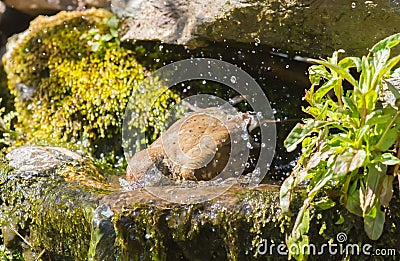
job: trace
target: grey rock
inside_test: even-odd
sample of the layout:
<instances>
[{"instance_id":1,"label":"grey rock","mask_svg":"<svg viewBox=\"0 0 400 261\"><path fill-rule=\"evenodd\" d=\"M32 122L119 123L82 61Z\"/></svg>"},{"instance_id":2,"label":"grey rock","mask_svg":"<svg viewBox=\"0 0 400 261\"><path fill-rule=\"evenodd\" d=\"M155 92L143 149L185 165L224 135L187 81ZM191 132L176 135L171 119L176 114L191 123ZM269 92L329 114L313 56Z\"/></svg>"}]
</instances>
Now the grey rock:
<instances>
[{"instance_id":1,"label":"grey rock","mask_svg":"<svg viewBox=\"0 0 400 261\"><path fill-rule=\"evenodd\" d=\"M192 1L182 0L112 0L112 11L123 19L121 34L122 40L159 40L166 43L186 45L190 47L198 47L210 42L238 41L242 43L263 44L289 51L299 51L312 56L329 55L336 49L342 48L346 50L349 55L363 55L369 47L379 40L398 31L397 26L388 26L400 23L400 6L396 1L381 0L371 1L319 0L265 1L243 0L196 0Z\"/></svg>"},{"instance_id":2,"label":"grey rock","mask_svg":"<svg viewBox=\"0 0 400 261\"><path fill-rule=\"evenodd\" d=\"M110 0L32 0L28 1L24 0L3 0L7 5L23 12L31 15L48 14L54 13L58 11L65 10L76 10L83 9L89 7L107 8L108 10L110 7Z\"/></svg>"},{"instance_id":3,"label":"grey rock","mask_svg":"<svg viewBox=\"0 0 400 261\"><path fill-rule=\"evenodd\" d=\"M49 172L52 172L56 169L60 168L63 164L70 163L75 161L80 162L84 162L84 157L83 157L77 153L67 149L59 147L52 147L30 146L24 146L13 150L6 155L7 160L9 160L9 165L14 168L15 173L24 176L29 176L34 175L45 174Z\"/></svg>"},{"instance_id":4,"label":"grey rock","mask_svg":"<svg viewBox=\"0 0 400 261\"><path fill-rule=\"evenodd\" d=\"M105 188L109 185L105 184L106 180L103 174L99 172L90 158L79 153L66 148L60 147L40 146L28 145L16 148L10 151L5 157L8 161L8 165L13 168L13 174L15 179L32 179L52 177L53 178L57 177L63 180L78 182L85 186L96 188Z\"/></svg>"}]
</instances>

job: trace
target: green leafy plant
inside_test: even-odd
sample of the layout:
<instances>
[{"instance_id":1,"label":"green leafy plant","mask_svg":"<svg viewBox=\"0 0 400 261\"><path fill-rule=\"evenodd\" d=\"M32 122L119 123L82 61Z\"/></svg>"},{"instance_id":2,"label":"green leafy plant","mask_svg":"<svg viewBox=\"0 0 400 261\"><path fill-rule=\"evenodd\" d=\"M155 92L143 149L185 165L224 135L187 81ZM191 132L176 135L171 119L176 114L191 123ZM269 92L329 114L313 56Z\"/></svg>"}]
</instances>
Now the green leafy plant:
<instances>
[{"instance_id":1,"label":"green leafy plant","mask_svg":"<svg viewBox=\"0 0 400 261\"><path fill-rule=\"evenodd\" d=\"M329 209L337 203L328 192L336 191L340 198L339 202L350 212L364 218L364 230L370 239L377 240L381 235L385 220L384 207L388 206L392 197L394 177L398 175L400 149L399 133L400 125L400 94L393 78L399 77L400 69L394 69L400 60L400 55L390 58L391 49L400 43L400 34L395 34L384 39L373 46L368 55L361 58L351 56L339 60L339 55L343 50L336 51L328 60L309 60L317 64L309 67L309 77L312 85L303 98L310 104L307 108L303 108L311 117L296 125L283 143L289 152L302 144L302 153L292 173L281 186L280 201L283 212L291 215L290 205L295 189L301 185L306 187L306 197L298 213L291 233L287 237L288 249L299 249L298 253L289 253L300 261L307 258L306 246L309 242L308 233L312 208Z\"/></svg>"},{"instance_id":2,"label":"green leafy plant","mask_svg":"<svg viewBox=\"0 0 400 261\"><path fill-rule=\"evenodd\" d=\"M119 19L115 16L111 16L103 21L99 26L91 29L86 33L81 35L80 39L86 39L88 44L91 48L93 52L101 51L108 47L108 43L114 43L120 44L120 40L118 34Z\"/></svg>"}]
</instances>

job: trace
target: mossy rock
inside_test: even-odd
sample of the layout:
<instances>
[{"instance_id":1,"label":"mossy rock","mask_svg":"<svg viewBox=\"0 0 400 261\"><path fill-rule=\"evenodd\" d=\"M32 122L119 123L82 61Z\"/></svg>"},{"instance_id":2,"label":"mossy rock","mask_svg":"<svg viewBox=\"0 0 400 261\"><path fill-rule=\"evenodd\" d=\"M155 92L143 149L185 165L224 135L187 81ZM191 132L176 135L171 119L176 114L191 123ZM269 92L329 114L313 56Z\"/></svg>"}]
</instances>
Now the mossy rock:
<instances>
[{"instance_id":1,"label":"mossy rock","mask_svg":"<svg viewBox=\"0 0 400 261\"><path fill-rule=\"evenodd\" d=\"M29 260L30 255L33 261L40 251L35 254L32 250L46 249L46 255L63 256L73 256L81 260L86 258L90 236L90 223L92 212L97 206L96 195L102 194L107 187L106 179L94 166L91 160L67 149L62 148L33 146L31 147L21 147L10 152L7 156L2 158L0 170L0 185L1 189L0 202L0 221L4 243L9 248L19 252L24 252L25 258ZM23 236L24 244L18 244Z\"/></svg>"},{"instance_id":2,"label":"mossy rock","mask_svg":"<svg viewBox=\"0 0 400 261\"><path fill-rule=\"evenodd\" d=\"M117 186L110 185L102 174L97 171L92 161L66 149L35 146L37 147L24 147L13 151L4 158L0 167L0 223L7 247L16 253L24 252L25 257L29 256L34 259L44 250L45 258L53 260L267 260L286 260L288 256L281 256L276 252L278 245L285 242L285 234L290 233L293 220L283 215L279 206L279 186L261 185L257 187L248 187L234 186L225 193L210 201L194 204L180 204L163 201L143 189L124 191ZM386 220L384 232L378 241L370 241L364 231L362 219L349 213L339 205L327 211L313 209L309 234L311 242L319 246L328 242L337 243L336 237L340 231L348 236L345 243L360 244L370 244L374 248L395 249L398 256L399 245L400 221L399 198L394 198L386 212ZM276 246L271 254L258 254L257 249L267 240L269 248L273 242ZM331 254L327 250L322 257L332 260ZM302 198L299 192L295 208L300 205ZM357 256L357 260L369 260L370 256ZM345 257L338 253L333 259L339 260ZM318 260L322 256L313 256L311 260ZM386 256L387 259L395 260L396 256ZM172 190L175 188L166 186L164 190ZM45 168L41 162L47 162Z\"/></svg>"},{"instance_id":3,"label":"mossy rock","mask_svg":"<svg viewBox=\"0 0 400 261\"><path fill-rule=\"evenodd\" d=\"M110 24L111 13L101 9L90 9L86 11L61 12L54 16L47 17L41 16L32 21L28 30L14 37L7 45L7 52L3 59L9 82L8 86L15 97L15 107L18 114L18 121L15 126L20 138L16 144L29 143L47 145L60 145L84 150L99 158L104 158L107 163L120 166L124 159L121 144L121 127L126 106L130 97L135 96L142 101L149 101L155 93L151 91L141 92L139 85L148 71L135 58L136 51L141 51L138 46L121 46L117 37L110 35L119 21L112 20L114 24ZM136 117L137 124L144 131L151 131L150 138L157 135L164 126L161 119L158 123L150 122L148 127L143 117ZM153 111L162 114L167 106L162 101L154 105L160 109ZM138 106L135 112L141 115L144 109ZM166 96L179 99L168 91Z\"/></svg>"},{"instance_id":4,"label":"mossy rock","mask_svg":"<svg viewBox=\"0 0 400 261\"><path fill-rule=\"evenodd\" d=\"M330 56L333 50L344 49L349 56L360 56L379 39L398 32L399 28L387 24L398 24L400 20L398 13L400 9L397 0L377 0L373 1L357 0L350 1L340 0L324 0L314 1L308 0L272 1L236 0L196 0L190 1L176 0L173 5L163 1L131 0L113 2L112 9L123 21L121 32L121 39L159 40L166 43L187 45L193 47L208 45L213 46L217 43L225 44L229 42L229 50L233 41L255 46L261 44L270 46L277 50L315 57L323 57ZM257 47L253 47L259 54Z\"/></svg>"},{"instance_id":5,"label":"mossy rock","mask_svg":"<svg viewBox=\"0 0 400 261\"><path fill-rule=\"evenodd\" d=\"M196 204L180 205L161 201L143 189L130 192L116 193L104 197L100 202L108 206L114 214L113 220L116 232L120 240L116 242L119 255L124 260L254 260L287 260L289 256L278 253L278 245L285 246L285 235L290 232L294 221L282 214L279 204L279 187L264 184L254 188L234 186L228 191L220 196L210 201ZM393 207L387 211L384 233L378 241L370 241L364 231L362 219L351 214L339 205L332 209L325 211L313 209L312 214L309 234L310 242L316 246L318 252L326 243L324 252L309 257L310 260L320 260L325 257L329 260L344 260L347 254L339 252L340 242L344 249L347 244L362 246L368 244L372 246L371 251L377 249L391 249L392 255L386 256L384 260L395 260L399 252L400 241L396 235L400 232L398 221L399 213L398 205L399 199L393 201ZM329 243L337 245L337 252L333 257L327 248ZM365 255L361 251L356 260L370 260L371 256ZM345 234L347 240L339 242L337 238ZM302 198L299 193L296 206L300 206ZM283 253L286 249L279 248Z\"/></svg>"}]
</instances>

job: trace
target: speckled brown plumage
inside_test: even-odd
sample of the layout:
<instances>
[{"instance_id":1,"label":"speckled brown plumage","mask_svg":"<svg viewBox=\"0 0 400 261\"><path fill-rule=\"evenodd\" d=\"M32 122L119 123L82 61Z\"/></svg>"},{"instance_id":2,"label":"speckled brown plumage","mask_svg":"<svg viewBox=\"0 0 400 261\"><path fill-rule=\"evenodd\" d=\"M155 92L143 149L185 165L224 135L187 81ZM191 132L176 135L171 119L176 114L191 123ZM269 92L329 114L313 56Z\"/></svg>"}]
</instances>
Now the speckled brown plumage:
<instances>
[{"instance_id":1,"label":"speckled brown plumage","mask_svg":"<svg viewBox=\"0 0 400 261\"><path fill-rule=\"evenodd\" d=\"M146 149L135 154L129 162L127 170L127 176L126 178L128 182L137 181L144 179L146 175L152 175L153 171L159 171L165 176L173 180L210 180L217 176L225 167L229 159L231 151L231 137L241 137L244 132L247 135L248 114L240 113L234 113L218 108L210 108L191 113L176 122L158 139Z\"/></svg>"}]
</instances>

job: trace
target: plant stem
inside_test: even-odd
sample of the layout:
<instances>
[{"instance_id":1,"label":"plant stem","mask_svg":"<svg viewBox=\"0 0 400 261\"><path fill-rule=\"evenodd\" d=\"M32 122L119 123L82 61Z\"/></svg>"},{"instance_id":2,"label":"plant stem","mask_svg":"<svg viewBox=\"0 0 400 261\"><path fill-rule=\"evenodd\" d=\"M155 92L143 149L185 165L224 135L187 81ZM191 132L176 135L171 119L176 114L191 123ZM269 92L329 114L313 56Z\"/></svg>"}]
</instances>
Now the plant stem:
<instances>
[{"instance_id":1,"label":"plant stem","mask_svg":"<svg viewBox=\"0 0 400 261\"><path fill-rule=\"evenodd\" d=\"M363 103L363 105L361 115L361 120L360 127L364 126L367 114L366 103L365 97L363 93L362 99Z\"/></svg>"}]
</instances>

